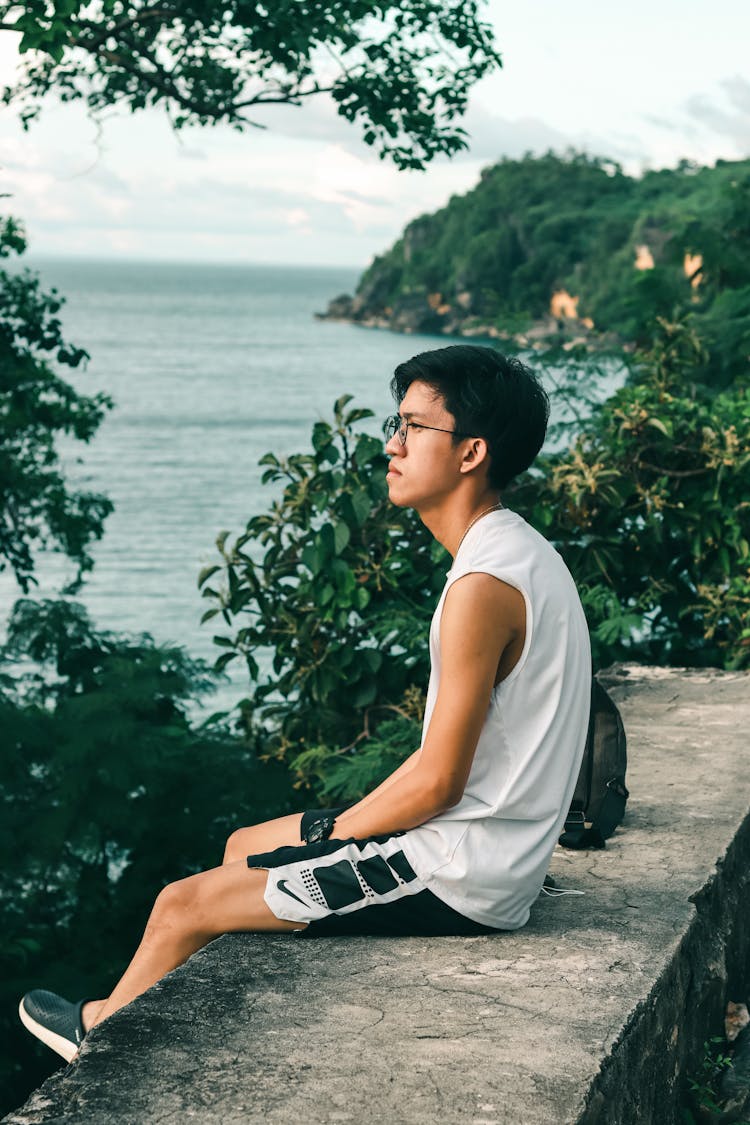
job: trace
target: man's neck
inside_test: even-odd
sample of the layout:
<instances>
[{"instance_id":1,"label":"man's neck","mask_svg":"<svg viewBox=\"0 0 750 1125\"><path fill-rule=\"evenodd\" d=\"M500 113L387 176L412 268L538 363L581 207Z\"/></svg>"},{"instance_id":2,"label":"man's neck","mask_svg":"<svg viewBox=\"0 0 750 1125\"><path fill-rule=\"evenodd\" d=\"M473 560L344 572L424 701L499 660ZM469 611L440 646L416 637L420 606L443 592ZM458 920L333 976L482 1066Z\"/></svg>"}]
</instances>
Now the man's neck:
<instances>
[{"instance_id":1,"label":"man's neck","mask_svg":"<svg viewBox=\"0 0 750 1125\"><path fill-rule=\"evenodd\" d=\"M502 506L500 495L497 491L487 490L478 495L466 496L456 495L431 509L418 511L421 520L432 534L454 558L465 534L472 524L491 511Z\"/></svg>"}]
</instances>

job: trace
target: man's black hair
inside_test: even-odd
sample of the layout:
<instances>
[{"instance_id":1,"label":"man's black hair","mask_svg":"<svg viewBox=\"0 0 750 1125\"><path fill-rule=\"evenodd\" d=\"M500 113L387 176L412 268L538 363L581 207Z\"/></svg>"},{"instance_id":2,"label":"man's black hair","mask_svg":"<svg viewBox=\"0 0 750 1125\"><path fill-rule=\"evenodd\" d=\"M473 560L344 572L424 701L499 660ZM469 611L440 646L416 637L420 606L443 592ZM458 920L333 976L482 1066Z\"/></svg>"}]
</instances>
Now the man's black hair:
<instances>
[{"instance_id":1,"label":"man's black hair","mask_svg":"<svg viewBox=\"0 0 750 1125\"><path fill-rule=\"evenodd\" d=\"M454 416L456 431L484 438L487 442L490 456L488 482L492 488L502 491L513 478L530 466L543 444L549 415L549 401L546 393L534 374L518 358L506 356L493 348L473 345L455 345L421 353L398 366L391 382L391 390L399 406L412 382L424 382L443 398L447 410Z\"/></svg>"}]
</instances>

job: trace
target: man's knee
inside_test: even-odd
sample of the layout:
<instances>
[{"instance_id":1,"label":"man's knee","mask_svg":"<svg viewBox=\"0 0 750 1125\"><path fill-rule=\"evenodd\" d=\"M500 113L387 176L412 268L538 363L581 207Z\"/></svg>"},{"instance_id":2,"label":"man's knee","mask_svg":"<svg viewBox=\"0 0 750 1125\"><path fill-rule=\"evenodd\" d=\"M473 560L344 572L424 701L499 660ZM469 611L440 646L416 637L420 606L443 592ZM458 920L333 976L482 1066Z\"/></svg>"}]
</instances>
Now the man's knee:
<instances>
[{"instance_id":1,"label":"man's knee","mask_svg":"<svg viewBox=\"0 0 750 1125\"><path fill-rule=\"evenodd\" d=\"M146 928L145 939L157 939L169 934L182 933L192 928L191 920L195 903L195 891L192 876L165 886L159 893L155 901Z\"/></svg>"},{"instance_id":2,"label":"man's knee","mask_svg":"<svg viewBox=\"0 0 750 1125\"><path fill-rule=\"evenodd\" d=\"M252 826L237 829L227 840L223 862L225 864L244 859L248 856L267 852L283 846L297 846L301 845L300 828L302 813L289 815Z\"/></svg>"},{"instance_id":3,"label":"man's knee","mask_svg":"<svg viewBox=\"0 0 750 1125\"><path fill-rule=\"evenodd\" d=\"M254 833L254 828L241 828L234 831L228 838L226 842L223 863L225 864L246 858L247 855L252 854L251 840Z\"/></svg>"}]
</instances>

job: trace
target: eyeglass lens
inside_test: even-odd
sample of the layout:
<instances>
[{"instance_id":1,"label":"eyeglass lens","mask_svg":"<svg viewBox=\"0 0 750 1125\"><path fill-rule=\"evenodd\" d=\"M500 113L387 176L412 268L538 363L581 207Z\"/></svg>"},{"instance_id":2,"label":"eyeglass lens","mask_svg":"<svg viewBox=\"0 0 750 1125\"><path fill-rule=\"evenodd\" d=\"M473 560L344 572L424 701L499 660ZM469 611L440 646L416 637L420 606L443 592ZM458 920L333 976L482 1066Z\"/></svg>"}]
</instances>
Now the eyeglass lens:
<instances>
[{"instance_id":1,"label":"eyeglass lens","mask_svg":"<svg viewBox=\"0 0 750 1125\"><path fill-rule=\"evenodd\" d=\"M402 445L405 442L407 429L406 425L400 416L395 415L387 418L384 429L386 441L390 441L397 432Z\"/></svg>"}]
</instances>

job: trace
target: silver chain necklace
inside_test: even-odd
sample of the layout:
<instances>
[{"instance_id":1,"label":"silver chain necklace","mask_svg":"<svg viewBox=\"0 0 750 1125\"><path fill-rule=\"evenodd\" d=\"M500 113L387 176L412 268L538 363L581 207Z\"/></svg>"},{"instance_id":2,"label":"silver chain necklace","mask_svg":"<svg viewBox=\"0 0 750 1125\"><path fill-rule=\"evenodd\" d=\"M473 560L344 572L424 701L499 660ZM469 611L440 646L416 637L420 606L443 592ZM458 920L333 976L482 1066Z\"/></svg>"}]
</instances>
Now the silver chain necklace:
<instances>
[{"instance_id":1,"label":"silver chain necklace","mask_svg":"<svg viewBox=\"0 0 750 1125\"><path fill-rule=\"evenodd\" d=\"M497 503L489 507L481 512L473 518L466 528L459 542L456 552L456 557L463 542L471 528L482 518L493 511L502 509L504 506L502 502L497 502Z\"/></svg>"}]
</instances>

